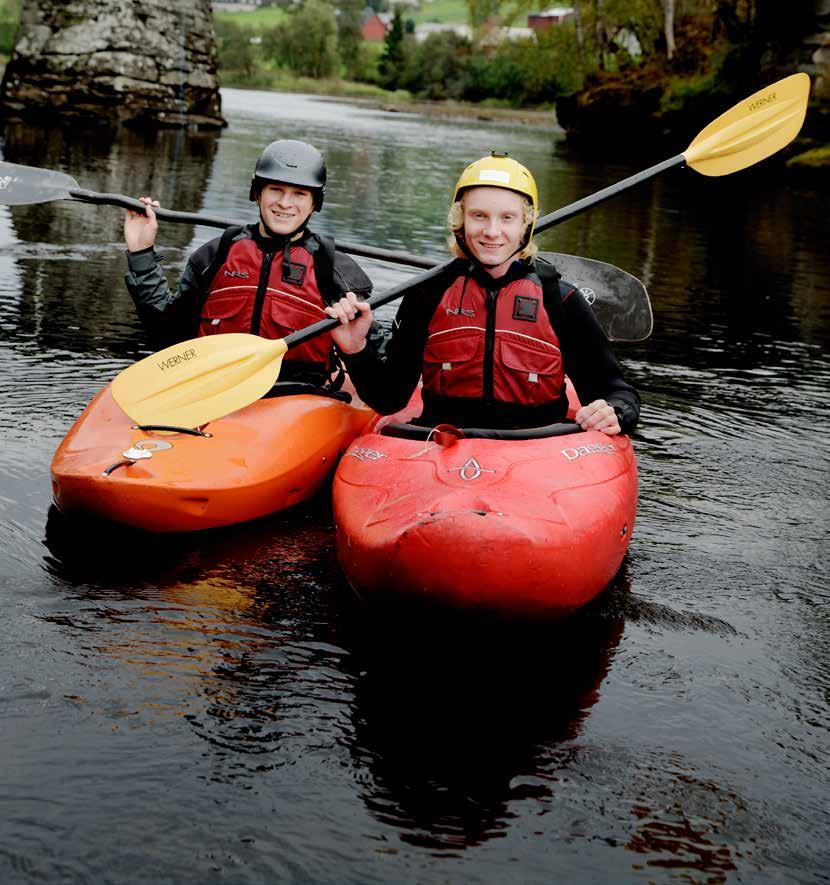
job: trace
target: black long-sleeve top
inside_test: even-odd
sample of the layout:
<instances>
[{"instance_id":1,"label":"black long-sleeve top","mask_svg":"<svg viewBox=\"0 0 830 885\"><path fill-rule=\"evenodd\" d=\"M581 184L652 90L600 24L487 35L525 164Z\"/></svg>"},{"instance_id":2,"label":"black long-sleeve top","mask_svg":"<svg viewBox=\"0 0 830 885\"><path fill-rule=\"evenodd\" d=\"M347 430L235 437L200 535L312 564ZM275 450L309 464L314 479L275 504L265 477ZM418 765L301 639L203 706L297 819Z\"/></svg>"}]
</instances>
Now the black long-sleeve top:
<instances>
[{"instance_id":1,"label":"black long-sleeve top","mask_svg":"<svg viewBox=\"0 0 830 885\"><path fill-rule=\"evenodd\" d=\"M488 289L498 288L535 270L543 280L543 303L559 341L565 371L583 404L604 398L615 409L623 432L628 434L636 427L640 410L640 398L636 390L625 381L621 368L590 307L576 288L559 282L559 276L551 266L531 260L515 261L503 277L494 280L475 262L459 259L449 264L445 272L405 292L384 355L380 354L372 341L358 354L341 355L360 397L380 414L392 414L406 405L419 382L430 320L447 289L460 274L473 274ZM543 426L561 421L567 413L567 399L564 391L555 401L539 406L526 406L513 403L487 402L482 398L440 396L423 390L424 409L417 423L429 426L448 422L457 426L507 428Z\"/></svg>"}]
</instances>

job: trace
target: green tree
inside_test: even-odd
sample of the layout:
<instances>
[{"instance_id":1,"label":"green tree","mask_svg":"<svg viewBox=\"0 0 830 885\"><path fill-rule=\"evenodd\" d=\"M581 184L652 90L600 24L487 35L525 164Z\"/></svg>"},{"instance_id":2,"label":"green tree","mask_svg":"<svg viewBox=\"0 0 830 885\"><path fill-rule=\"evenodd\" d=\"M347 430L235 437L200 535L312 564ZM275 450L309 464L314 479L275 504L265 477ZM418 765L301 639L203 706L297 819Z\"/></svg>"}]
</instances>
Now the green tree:
<instances>
[{"instance_id":1,"label":"green tree","mask_svg":"<svg viewBox=\"0 0 830 885\"><path fill-rule=\"evenodd\" d=\"M14 47L15 40L20 20L20 0L5 0L0 6L0 54L10 56Z\"/></svg>"},{"instance_id":2,"label":"green tree","mask_svg":"<svg viewBox=\"0 0 830 885\"><path fill-rule=\"evenodd\" d=\"M466 0L468 15L468 20L473 31L478 31L487 21L490 17L498 17L502 18L503 8L509 5L498 0Z\"/></svg>"},{"instance_id":3,"label":"green tree","mask_svg":"<svg viewBox=\"0 0 830 885\"><path fill-rule=\"evenodd\" d=\"M364 0L340 0L338 9L337 22L337 38L339 55L343 62L347 79L358 79L362 77L367 66L366 55L362 37L362 14L364 7Z\"/></svg>"},{"instance_id":4,"label":"green tree","mask_svg":"<svg viewBox=\"0 0 830 885\"><path fill-rule=\"evenodd\" d=\"M430 34L422 43L417 44L407 59L400 85L421 97L432 99L461 99L470 87L469 67L471 56L471 46L470 41L451 32Z\"/></svg>"},{"instance_id":5,"label":"green tree","mask_svg":"<svg viewBox=\"0 0 830 885\"><path fill-rule=\"evenodd\" d=\"M405 38L400 8L396 6L391 26L384 40L384 49L378 65L379 84L384 88L394 90L400 87L406 62L406 53Z\"/></svg>"},{"instance_id":6,"label":"green tree","mask_svg":"<svg viewBox=\"0 0 830 885\"><path fill-rule=\"evenodd\" d=\"M217 42L219 73L240 74L246 78L250 78L256 70L257 62L249 31L234 22L221 19L217 19L215 23Z\"/></svg>"},{"instance_id":7,"label":"green tree","mask_svg":"<svg viewBox=\"0 0 830 885\"><path fill-rule=\"evenodd\" d=\"M309 0L290 13L286 21L277 26L264 42L268 54L275 60L288 66L295 74L318 79L335 75L339 65L337 46L337 24L333 8L322 0Z\"/></svg>"}]
</instances>

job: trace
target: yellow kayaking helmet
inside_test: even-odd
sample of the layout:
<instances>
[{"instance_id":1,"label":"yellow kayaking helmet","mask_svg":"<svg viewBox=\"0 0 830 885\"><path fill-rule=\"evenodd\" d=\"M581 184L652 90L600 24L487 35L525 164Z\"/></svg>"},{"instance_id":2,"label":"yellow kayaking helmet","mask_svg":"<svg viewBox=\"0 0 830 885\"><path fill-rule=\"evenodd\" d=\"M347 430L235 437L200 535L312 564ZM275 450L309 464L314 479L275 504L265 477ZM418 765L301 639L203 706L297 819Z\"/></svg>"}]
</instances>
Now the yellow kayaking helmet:
<instances>
[{"instance_id":1,"label":"yellow kayaking helmet","mask_svg":"<svg viewBox=\"0 0 830 885\"><path fill-rule=\"evenodd\" d=\"M455 186L452 202L453 207L458 203L465 189L473 187L499 187L514 191L525 197L531 202L532 218L528 225L519 252L530 244L538 211L538 190L533 176L527 168L503 152L493 150L489 156L483 157L467 166L462 173ZM456 229L451 220L452 237L465 254L469 254L461 231ZM457 217L460 222L460 210L454 210L459 213ZM452 208L449 218L453 218Z\"/></svg>"},{"instance_id":2,"label":"yellow kayaking helmet","mask_svg":"<svg viewBox=\"0 0 830 885\"><path fill-rule=\"evenodd\" d=\"M490 155L473 162L465 168L456 184L453 196L453 202L457 201L461 192L466 188L480 186L502 187L519 193L529 198L534 211L538 211L538 191L534 178L527 168L508 156L506 152L492 151Z\"/></svg>"}]
</instances>

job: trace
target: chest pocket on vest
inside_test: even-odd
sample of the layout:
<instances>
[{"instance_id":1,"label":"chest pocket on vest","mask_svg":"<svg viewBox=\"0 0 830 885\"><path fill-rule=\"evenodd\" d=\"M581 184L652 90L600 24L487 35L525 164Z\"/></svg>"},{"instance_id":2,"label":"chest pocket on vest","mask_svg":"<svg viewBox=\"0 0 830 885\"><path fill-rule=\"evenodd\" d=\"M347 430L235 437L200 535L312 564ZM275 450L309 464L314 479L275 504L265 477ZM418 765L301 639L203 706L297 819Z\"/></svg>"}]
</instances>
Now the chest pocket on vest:
<instances>
[{"instance_id":1,"label":"chest pocket on vest","mask_svg":"<svg viewBox=\"0 0 830 885\"><path fill-rule=\"evenodd\" d=\"M278 339L326 318L325 312L299 297L286 293L269 291L262 311L259 335L271 339ZM332 342L329 334L324 334L312 339L304 344L293 348L289 353L289 359L300 362L327 363L329 358Z\"/></svg>"},{"instance_id":2,"label":"chest pocket on vest","mask_svg":"<svg viewBox=\"0 0 830 885\"><path fill-rule=\"evenodd\" d=\"M502 337L497 344L494 371L494 397L500 401L511 401L528 405L536 405L549 402L560 395L563 380L561 352L552 346L514 338Z\"/></svg>"},{"instance_id":3,"label":"chest pocket on vest","mask_svg":"<svg viewBox=\"0 0 830 885\"><path fill-rule=\"evenodd\" d=\"M323 311L299 297L289 294L278 293L271 291L267 295L261 318L261 336L269 338L281 338L288 334L324 319L326 315Z\"/></svg>"},{"instance_id":4,"label":"chest pocket on vest","mask_svg":"<svg viewBox=\"0 0 830 885\"><path fill-rule=\"evenodd\" d=\"M248 291L238 291L220 295L213 295L207 299L202 309L199 334L203 336L231 332L250 332L250 325L252 317L252 300Z\"/></svg>"},{"instance_id":5,"label":"chest pocket on vest","mask_svg":"<svg viewBox=\"0 0 830 885\"><path fill-rule=\"evenodd\" d=\"M466 397L482 396L482 381L481 364L483 357L483 331L457 330L459 331L443 333L429 341L424 351L422 372L425 387L435 393L443 396Z\"/></svg>"}]
</instances>

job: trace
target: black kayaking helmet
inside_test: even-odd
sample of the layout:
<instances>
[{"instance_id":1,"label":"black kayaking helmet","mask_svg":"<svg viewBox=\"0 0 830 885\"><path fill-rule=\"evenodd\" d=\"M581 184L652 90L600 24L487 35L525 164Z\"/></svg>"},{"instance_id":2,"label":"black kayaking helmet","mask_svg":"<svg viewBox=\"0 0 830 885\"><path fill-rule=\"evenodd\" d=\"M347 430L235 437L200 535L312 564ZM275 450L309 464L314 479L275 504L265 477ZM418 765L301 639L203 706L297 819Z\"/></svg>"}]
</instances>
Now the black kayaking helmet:
<instances>
[{"instance_id":1,"label":"black kayaking helmet","mask_svg":"<svg viewBox=\"0 0 830 885\"><path fill-rule=\"evenodd\" d=\"M250 188L250 200L255 202L264 183L279 182L293 185L311 190L314 197L314 209L319 211L323 203L327 173L324 159L321 153L311 145L303 141L282 139L272 142L264 150L257 161Z\"/></svg>"}]
</instances>

